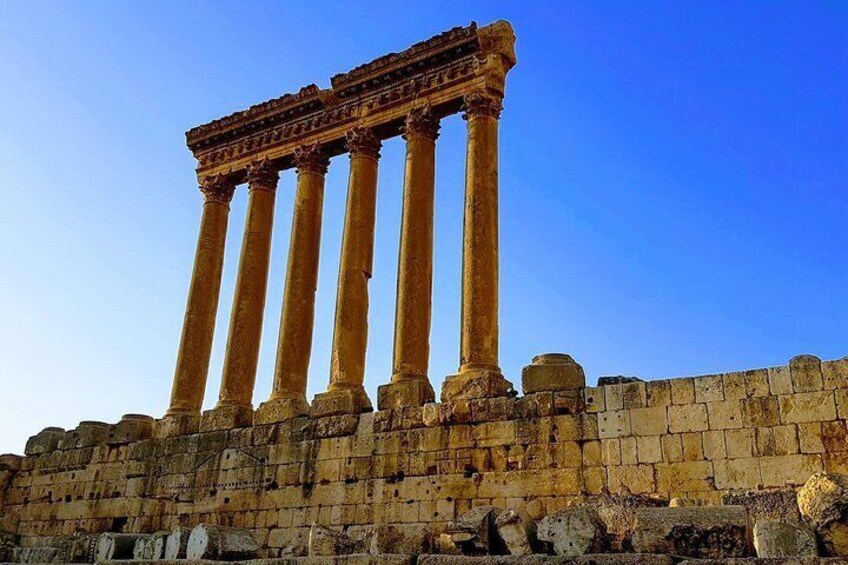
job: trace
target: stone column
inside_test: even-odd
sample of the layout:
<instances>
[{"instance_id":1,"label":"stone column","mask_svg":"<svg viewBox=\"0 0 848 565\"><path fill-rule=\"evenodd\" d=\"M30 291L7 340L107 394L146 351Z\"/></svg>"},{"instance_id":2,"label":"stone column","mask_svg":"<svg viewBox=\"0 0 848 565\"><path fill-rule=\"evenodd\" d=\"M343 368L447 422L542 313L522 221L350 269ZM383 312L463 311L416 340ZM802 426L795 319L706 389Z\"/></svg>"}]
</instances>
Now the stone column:
<instances>
[{"instance_id":1,"label":"stone column","mask_svg":"<svg viewBox=\"0 0 848 565\"><path fill-rule=\"evenodd\" d=\"M407 142L397 288L393 364L393 372L390 384L378 388L378 406L380 410L407 406L420 406L435 399L434 390L428 379L429 366L432 293L435 161L435 141L438 135L439 121L432 113L429 107L414 109L406 119L403 137Z\"/></svg>"},{"instance_id":2,"label":"stone column","mask_svg":"<svg viewBox=\"0 0 848 565\"><path fill-rule=\"evenodd\" d=\"M368 282L372 275L378 162L381 143L370 129L358 127L347 133L347 145L350 152L350 170L343 240L341 255L332 352L330 382L327 392L315 396L310 413L315 416L365 412L373 409L363 387L368 327Z\"/></svg>"},{"instance_id":3,"label":"stone column","mask_svg":"<svg viewBox=\"0 0 848 565\"><path fill-rule=\"evenodd\" d=\"M308 413L309 406L306 400L307 377L313 338L315 295L317 287L324 187L329 160L319 143L295 149L294 159L298 175L282 310L273 389L269 400L261 405L254 416L254 424L263 424L283 421Z\"/></svg>"},{"instance_id":4,"label":"stone column","mask_svg":"<svg viewBox=\"0 0 848 565\"><path fill-rule=\"evenodd\" d=\"M247 217L237 276L218 404L214 409L205 413L201 425L202 430L226 429L251 425L253 416L252 397L256 375L267 285L275 194L279 172L264 158L248 166L248 186L249 192Z\"/></svg>"},{"instance_id":5,"label":"stone column","mask_svg":"<svg viewBox=\"0 0 848 565\"><path fill-rule=\"evenodd\" d=\"M200 189L204 197L204 202L192 275L175 371L169 408L160 427L164 436L196 432L199 425L199 420L207 379L219 298L229 211L235 185L225 174L201 178Z\"/></svg>"},{"instance_id":6,"label":"stone column","mask_svg":"<svg viewBox=\"0 0 848 565\"><path fill-rule=\"evenodd\" d=\"M486 398L504 396L510 393L511 385L501 374L498 358L498 120L502 109L501 98L486 92L479 91L468 94L464 100L464 117L468 125L464 227L461 329L461 356L458 374L447 377L440 396L444 402L460 399Z\"/></svg>"}]
</instances>

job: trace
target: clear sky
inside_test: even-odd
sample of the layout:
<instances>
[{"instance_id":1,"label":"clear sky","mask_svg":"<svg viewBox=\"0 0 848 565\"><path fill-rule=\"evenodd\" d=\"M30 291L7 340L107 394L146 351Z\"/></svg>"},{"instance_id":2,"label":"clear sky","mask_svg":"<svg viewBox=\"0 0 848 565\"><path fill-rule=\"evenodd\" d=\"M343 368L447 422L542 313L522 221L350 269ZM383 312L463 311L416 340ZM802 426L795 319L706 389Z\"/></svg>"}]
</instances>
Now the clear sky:
<instances>
[{"instance_id":1,"label":"clear sky","mask_svg":"<svg viewBox=\"0 0 848 565\"><path fill-rule=\"evenodd\" d=\"M601 375L624 374L660 378L784 364L798 352L834 359L848 354L848 4L841 2L388 2L33 2L0 0L0 439L0 451L22 452L26 437L51 424L71 428L84 419L115 421L129 411L161 416L167 406L201 210L192 157L183 143L188 128L314 82L326 88L332 75L455 26L508 18L516 29L519 64L510 75L501 127L501 362L508 379L520 383L520 368L539 352L565 351L585 366L590 383ZM431 379L437 387L457 365L465 123L456 116L445 120L437 149L437 207ZM371 396L390 376L404 142L386 142L380 167L376 251L366 385ZM310 397L326 387L348 163L345 156L333 159L327 181ZM278 193L265 327L254 402L265 400L270 391L293 200L294 172L283 173ZM240 186L232 206L224 279L205 407L212 407L217 395L247 196Z\"/></svg>"}]
</instances>

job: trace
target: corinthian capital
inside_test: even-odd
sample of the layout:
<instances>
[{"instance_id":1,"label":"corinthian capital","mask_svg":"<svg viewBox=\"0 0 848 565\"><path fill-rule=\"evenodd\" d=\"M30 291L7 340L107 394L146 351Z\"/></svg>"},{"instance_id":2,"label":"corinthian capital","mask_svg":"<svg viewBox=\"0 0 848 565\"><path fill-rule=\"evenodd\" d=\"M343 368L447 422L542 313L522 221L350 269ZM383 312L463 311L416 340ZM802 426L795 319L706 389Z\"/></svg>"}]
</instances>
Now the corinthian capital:
<instances>
[{"instance_id":1,"label":"corinthian capital","mask_svg":"<svg viewBox=\"0 0 848 565\"><path fill-rule=\"evenodd\" d=\"M318 141L314 143L297 147L294 151L294 163L299 173L305 173L309 172L326 175L329 164L329 159L323 150L322 146Z\"/></svg>"},{"instance_id":2,"label":"corinthian capital","mask_svg":"<svg viewBox=\"0 0 848 565\"><path fill-rule=\"evenodd\" d=\"M362 127L356 127L346 133L346 143L351 157L360 155L376 159L380 158L379 151L381 147L381 143L370 128Z\"/></svg>"},{"instance_id":3,"label":"corinthian capital","mask_svg":"<svg viewBox=\"0 0 848 565\"><path fill-rule=\"evenodd\" d=\"M206 202L213 202L228 205L232 199L235 188L235 184L226 173L219 173L201 178L199 182L199 188L204 197Z\"/></svg>"},{"instance_id":4,"label":"corinthian capital","mask_svg":"<svg viewBox=\"0 0 848 565\"><path fill-rule=\"evenodd\" d=\"M475 91L464 96L463 103L463 108L464 112L463 119L467 119L480 116L491 117L499 119L502 109L502 99L482 91Z\"/></svg>"},{"instance_id":5,"label":"corinthian capital","mask_svg":"<svg viewBox=\"0 0 848 565\"><path fill-rule=\"evenodd\" d=\"M440 125L439 119L433 114L430 106L419 107L411 110L406 119L403 128L403 138L407 140L413 137L423 137L434 141L438 136Z\"/></svg>"},{"instance_id":6,"label":"corinthian capital","mask_svg":"<svg viewBox=\"0 0 848 565\"><path fill-rule=\"evenodd\" d=\"M268 158L261 158L250 163L247 168L247 177L249 190L259 189L257 190L275 191L279 177L279 171L272 164Z\"/></svg>"}]
</instances>

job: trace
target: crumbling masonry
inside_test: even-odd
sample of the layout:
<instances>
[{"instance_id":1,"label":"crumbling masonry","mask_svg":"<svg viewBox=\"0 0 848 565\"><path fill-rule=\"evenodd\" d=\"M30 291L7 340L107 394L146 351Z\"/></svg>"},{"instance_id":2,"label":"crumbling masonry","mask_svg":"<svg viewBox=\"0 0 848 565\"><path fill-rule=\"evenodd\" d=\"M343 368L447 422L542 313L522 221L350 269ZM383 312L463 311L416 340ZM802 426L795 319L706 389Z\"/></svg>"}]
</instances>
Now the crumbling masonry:
<instances>
[{"instance_id":1,"label":"crumbling masonry","mask_svg":"<svg viewBox=\"0 0 848 565\"><path fill-rule=\"evenodd\" d=\"M792 529L804 519L815 532L813 551L848 556L847 516L848 494L836 515L796 498L794 489L812 480L814 491L839 492L840 473L848 473L848 359L823 362L811 355L796 356L786 366L674 380L602 379L598 387L586 387L582 368L568 354L537 355L521 374L521 397L501 373L498 360L498 126L507 73L515 64L514 35L508 22L455 29L332 78L330 90L312 86L188 131L188 145L197 158L203 213L170 405L163 419L130 414L115 424L85 421L73 430L47 428L28 440L25 456L0 456L0 527L6 546L0 561L92 560L134 551L137 559L189 556L225 559L311 557L332 563L338 554L364 555L357 563L453 563L445 553L554 553L572 556L614 551L716 558L749 556L754 517L778 518ZM432 278L435 145L441 118L462 111L468 128L462 286L461 349L458 371L443 381L438 403L428 370ZM393 365L389 382L379 388L375 412L363 386L380 142L399 134L407 142ZM351 158L329 384L310 404L306 397L321 230L324 180L331 157L347 152ZM297 185L272 396L254 410L252 401L264 308L278 172L291 168L297 170ZM230 200L237 185L246 182L250 196L218 404L201 414L216 318ZM757 522L754 543L759 539L771 530ZM640 562L671 563L670 558L655 555ZM191 527L203 543L185 544Z\"/></svg>"}]
</instances>

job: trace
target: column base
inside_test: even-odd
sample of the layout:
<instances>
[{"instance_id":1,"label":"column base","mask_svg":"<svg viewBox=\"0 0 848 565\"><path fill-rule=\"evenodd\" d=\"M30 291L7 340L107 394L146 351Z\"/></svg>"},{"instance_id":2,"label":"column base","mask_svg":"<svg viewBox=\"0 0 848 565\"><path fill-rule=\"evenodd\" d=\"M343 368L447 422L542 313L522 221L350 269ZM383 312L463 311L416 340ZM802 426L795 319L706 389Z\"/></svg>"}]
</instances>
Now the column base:
<instances>
[{"instance_id":1,"label":"column base","mask_svg":"<svg viewBox=\"0 0 848 565\"><path fill-rule=\"evenodd\" d=\"M200 432L206 432L232 429L251 426L253 422L253 410L251 406L226 405L219 405L213 409L203 412L200 422Z\"/></svg>"},{"instance_id":2,"label":"column base","mask_svg":"<svg viewBox=\"0 0 848 565\"><path fill-rule=\"evenodd\" d=\"M279 423L309 414L310 409L309 405L304 398L280 398L278 399L271 399L261 404L253 415L253 425L261 425Z\"/></svg>"},{"instance_id":3,"label":"column base","mask_svg":"<svg viewBox=\"0 0 848 565\"><path fill-rule=\"evenodd\" d=\"M312 401L310 412L310 416L314 418L328 416L348 414L359 414L365 412L369 412L373 410L372 404L363 387L356 388L341 388L325 391L327 392L317 394Z\"/></svg>"},{"instance_id":4,"label":"column base","mask_svg":"<svg viewBox=\"0 0 848 565\"><path fill-rule=\"evenodd\" d=\"M423 376L404 378L378 387L377 402L379 410L385 410L406 407L418 407L435 400L435 392L429 380Z\"/></svg>"},{"instance_id":5,"label":"column base","mask_svg":"<svg viewBox=\"0 0 848 565\"><path fill-rule=\"evenodd\" d=\"M154 432L154 438L163 439L197 433L200 427L200 415L188 413L170 413L165 415L162 419L156 421Z\"/></svg>"},{"instance_id":6,"label":"column base","mask_svg":"<svg viewBox=\"0 0 848 565\"><path fill-rule=\"evenodd\" d=\"M480 369L461 369L459 373L447 376L441 391L441 402L450 402L464 400L502 397L511 395L513 391L512 385L498 370Z\"/></svg>"}]
</instances>

